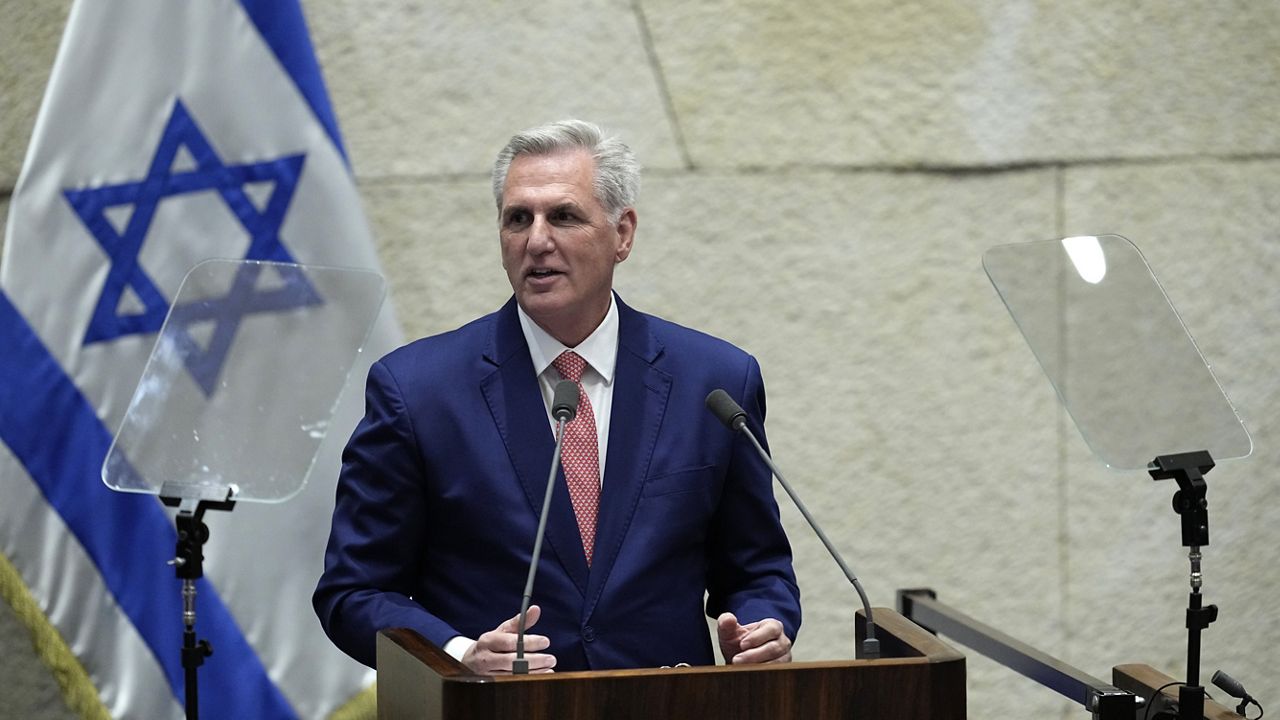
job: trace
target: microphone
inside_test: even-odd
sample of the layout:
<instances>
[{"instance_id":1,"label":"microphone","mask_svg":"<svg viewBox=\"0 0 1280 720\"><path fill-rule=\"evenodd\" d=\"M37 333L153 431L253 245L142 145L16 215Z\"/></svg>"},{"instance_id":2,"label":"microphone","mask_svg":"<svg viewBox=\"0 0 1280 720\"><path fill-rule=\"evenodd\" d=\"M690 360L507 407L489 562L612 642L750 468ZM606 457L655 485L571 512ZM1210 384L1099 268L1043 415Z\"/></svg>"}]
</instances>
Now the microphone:
<instances>
[{"instance_id":1,"label":"microphone","mask_svg":"<svg viewBox=\"0 0 1280 720\"><path fill-rule=\"evenodd\" d=\"M837 563L860 597L866 616L866 637L863 641L861 659L878 659L880 655L880 644L875 635L875 627L870 603L859 581L830 541L759 442L746 426L747 415L725 390L717 388L708 395L705 401L707 407L729 430L745 434L776 478Z\"/></svg>"},{"instance_id":2,"label":"microphone","mask_svg":"<svg viewBox=\"0 0 1280 720\"><path fill-rule=\"evenodd\" d=\"M724 389L715 389L707 396L705 402L707 407L726 427L735 432L742 430L746 422L746 413L732 398Z\"/></svg>"},{"instance_id":3,"label":"microphone","mask_svg":"<svg viewBox=\"0 0 1280 720\"><path fill-rule=\"evenodd\" d=\"M562 380L554 388L552 407L552 417L558 421L570 422L575 418L580 398L577 386L574 382L567 380Z\"/></svg>"},{"instance_id":4,"label":"microphone","mask_svg":"<svg viewBox=\"0 0 1280 720\"><path fill-rule=\"evenodd\" d=\"M1211 682L1229 695L1242 701L1236 709L1237 714L1244 715L1248 705L1258 703L1246 691L1241 683L1223 671L1219 670L1212 675Z\"/></svg>"},{"instance_id":5,"label":"microphone","mask_svg":"<svg viewBox=\"0 0 1280 720\"><path fill-rule=\"evenodd\" d=\"M560 464L565 426L575 418L579 403L579 392L577 384L568 380L561 380L554 388L552 404L552 415L556 422L554 457L551 464L529 569L525 586L519 615L516 654L512 669L513 674L528 674L528 662L524 656L524 642L527 613L529 607L546 527L557 471Z\"/></svg>"}]
</instances>

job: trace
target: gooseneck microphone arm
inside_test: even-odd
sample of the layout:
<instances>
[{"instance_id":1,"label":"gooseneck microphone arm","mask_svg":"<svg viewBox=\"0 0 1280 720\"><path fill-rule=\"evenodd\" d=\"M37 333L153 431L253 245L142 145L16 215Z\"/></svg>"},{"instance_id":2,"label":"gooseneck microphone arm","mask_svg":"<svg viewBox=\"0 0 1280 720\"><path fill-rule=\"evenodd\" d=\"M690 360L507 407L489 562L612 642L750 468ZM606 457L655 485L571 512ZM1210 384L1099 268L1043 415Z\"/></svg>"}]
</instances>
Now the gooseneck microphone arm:
<instances>
[{"instance_id":1,"label":"gooseneck microphone arm","mask_svg":"<svg viewBox=\"0 0 1280 720\"><path fill-rule=\"evenodd\" d=\"M530 603L538 564L557 473L560 464L565 426L575 418L579 401L579 391L576 383L563 379L555 386L552 405L552 417L556 420L555 445L554 456L551 464L529 569L523 594L519 617L515 659L512 668L513 674L527 674L529 670L528 663L524 656L524 642L527 613Z\"/></svg>"},{"instance_id":2,"label":"gooseneck microphone arm","mask_svg":"<svg viewBox=\"0 0 1280 720\"><path fill-rule=\"evenodd\" d=\"M774 463L770 456L747 426L747 415L724 389L715 389L708 395L705 402L709 410L730 430L744 434L750 441L760 456L829 552L859 595L867 618L866 633L860 657L866 659L876 659L880 657L880 645L876 636L871 606L862 585Z\"/></svg>"}]
</instances>

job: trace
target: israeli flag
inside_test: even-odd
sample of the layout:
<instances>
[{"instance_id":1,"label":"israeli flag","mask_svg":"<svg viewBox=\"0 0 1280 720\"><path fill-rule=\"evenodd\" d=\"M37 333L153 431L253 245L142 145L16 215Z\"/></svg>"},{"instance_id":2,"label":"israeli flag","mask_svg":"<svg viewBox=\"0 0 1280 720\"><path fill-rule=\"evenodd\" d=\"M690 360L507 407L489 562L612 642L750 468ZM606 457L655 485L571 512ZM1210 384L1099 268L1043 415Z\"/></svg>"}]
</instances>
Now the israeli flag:
<instances>
[{"instance_id":1,"label":"israeli flag","mask_svg":"<svg viewBox=\"0 0 1280 720\"><path fill-rule=\"evenodd\" d=\"M377 258L297 0L76 0L10 206L0 279L0 548L43 613L38 631L62 641L101 705L114 718L182 718L184 692L180 585L170 565L176 536L171 516L153 496L114 493L104 486L99 470L183 276L205 258L249 259L377 269ZM208 718L327 717L372 683L373 673L336 650L324 635L309 604L321 568L342 444L359 414L359 387L349 388L309 483L300 494L282 505L239 504L234 512L205 515L212 533L198 595L198 632L215 650L199 672L201 711ZM370 360L401 341L396 322L386 307L352 376L358 382Z\"/></svg>"}]
</instances>

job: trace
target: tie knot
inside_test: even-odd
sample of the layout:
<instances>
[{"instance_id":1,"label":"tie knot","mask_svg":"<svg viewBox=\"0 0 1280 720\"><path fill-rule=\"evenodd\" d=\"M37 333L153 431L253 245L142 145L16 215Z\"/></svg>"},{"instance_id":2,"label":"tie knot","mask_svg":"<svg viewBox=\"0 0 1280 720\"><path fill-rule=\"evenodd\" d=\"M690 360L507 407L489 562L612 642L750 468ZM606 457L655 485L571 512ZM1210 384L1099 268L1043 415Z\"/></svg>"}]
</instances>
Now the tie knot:
<instances>
[{"instance_id":1,"label":"tie knot","mask_svg":"<svg viewBox=\"0 0 1280 720\"><path fill-rule=\"evenodd\" d=\"M580 383L582 375L587 365L586 361L576 353L572 351L565 351L554 360L552 364L562 377L576 383Z\"/></svg>"}]
</instances>

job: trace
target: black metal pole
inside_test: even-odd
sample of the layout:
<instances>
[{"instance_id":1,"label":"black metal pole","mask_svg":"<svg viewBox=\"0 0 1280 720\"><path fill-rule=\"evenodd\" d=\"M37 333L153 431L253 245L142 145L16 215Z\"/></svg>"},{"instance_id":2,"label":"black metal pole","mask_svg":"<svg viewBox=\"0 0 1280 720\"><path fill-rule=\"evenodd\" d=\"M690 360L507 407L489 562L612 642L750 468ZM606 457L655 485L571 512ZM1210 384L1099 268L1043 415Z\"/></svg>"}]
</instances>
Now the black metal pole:
<instances>
[{"instance_id":1,"label":"black metal pole","mask_svg":"<svg viewBox=\"0 0 1280 720\"><path fill-rule=\"evenodd\" d=\"M184 631L183 659L185 686L185 708L187 720L198 720L199 711L198 690L198 668L203 659L199 654L196 639L196 634L192 628Z\"/></svg>"},{"instance_id":2,"label":"black metal pole","mask_svg":"<svg viewBox=\"0 0 1280 720\"><path fill-rule=\"evenodd\" d=\"M206 507L206 503L197 503L194 511L189 507L181 507L175 519L177 530L176 557L172 562L177 576L182 582L182 620L184 628L181 658L184 674L185 711L187 720L198 720L199 711L198 698L198 669L212 653L211 645L206 641L198 639L195 631L196 617L196 582L202 575L203 552L202 547L209 537L208 527L203 523L202 517ZM214 503L213 507L223 509Z\"/></svg>"},{"instance_id":3,"label":"black metal pole","mask_svg":"<svg viewBox=\"0 0 1280 720\"><path fill-rule=\"evenodd\" d=\"M1187 682L1179 688L1178 720L1203 720L1205 689L1199 682L1201 634L1217 617L1217 607L1213 605L1204 606L1201 591L1203 580L1201 565L1201 547L1209 544L1207 484L1203 476L1216 465L1208 451L1196 451L1156 457L1148 466L1148 472L1154 480L1174 479L1179 487L1173 498L1173 509L1181 517L1182 545L1189 548L1190 580L1191 589L1186 617L1188 635L1187 658Z\"/></svg>"},{"instance_id":4,"label":"black metal pole","mask_svg":"<svg viewBox=\"0 0 1280 720\"><path fill-rule=\"evenodd\" d=\"M198 669L211 651L207 642L199 641L195 631L196 613L195 608L196 580L202 576L202 546L208 536L208 530L201 518L203 512L200 508L194 513L185 509L180 511L176 519L178 535L175 564L177 576L183 581L181 590L183 607L182 618L184 629L181 659L184 670L185 712L187 720L198 720L199 713L198 692Z\"/></svg>"},{"instance_id":5,"label":"black metal pole","mask_svg":"<svg viewBox=\"0 0 1280 720\"><path fill-rule=\"evenodd\" d=\"M1016 639L937 600L935 591L927 588L898 589L898 606L902 615L931 632L944 635L1083 706L1097 720L1134 720L1137 709L1137 697Z\"/></svg>"},{"instance_id":6,"label":"black metal pole","mask_svg":"<svg viewBox=\"0 0 1280 720\"><path fill-rule=\"evenodd\" d=\"M211 509L231 511L235 505L230 488L222 489L215 496L207 488L176 486L166 483L160 494L161 501L167 506L179 508L175 520L177 535L175 558L169 562L175 567L176 577L182 581L182 620L184 628L181 661L184 671L185 716L189 720L198 720L199 711L198 690L198 669L213 652L209 641L198 639L195 631L196 615L196 581L203 576L203 546L209 537L209 528L203 521L204 512Z\"/></svg>"}]
</instances>

